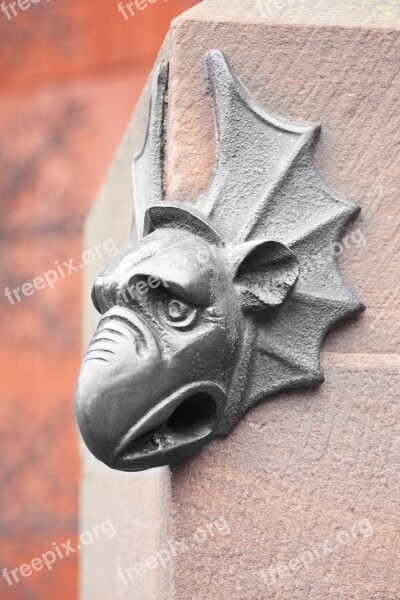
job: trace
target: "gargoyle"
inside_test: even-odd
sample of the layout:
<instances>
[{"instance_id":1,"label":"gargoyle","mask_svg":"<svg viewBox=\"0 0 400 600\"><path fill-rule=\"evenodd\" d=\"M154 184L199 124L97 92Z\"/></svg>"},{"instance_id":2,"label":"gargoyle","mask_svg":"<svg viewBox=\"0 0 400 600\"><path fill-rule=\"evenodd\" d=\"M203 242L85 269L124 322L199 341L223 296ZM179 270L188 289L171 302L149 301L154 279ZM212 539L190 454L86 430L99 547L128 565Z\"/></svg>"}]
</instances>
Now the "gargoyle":
<instances>
[{"instance_id":1,"label":"gargoyle","mask_svg":"<svg viewBox=\"0 0 400 600\"><path fill-rule=\"evenodd\" d=\"M83 438L94 455L112 468L129 471L142 470L176 462L192 455L213 438L227 434L251 405L266 397L288 389L318 385L324 380L319 358L323 337L337 321L364 308L342 280L332 248L347 224L359 211L354 204L339 199L323 182L313 166L313 149L321 128L290 124L268 114L248 95L218 50L208 55L208 67L215 100L218 135L218 157L213 180L199 207L163 202L163 148L165 100L168 74L167 65L160 66L154 77L148 132L142 151L134 158L133 176L136 220L144 222L144 238L98 276L93 288L92 301L102 316L83 361L76 394L77 416Z\"/></svg>"}]
</instances>

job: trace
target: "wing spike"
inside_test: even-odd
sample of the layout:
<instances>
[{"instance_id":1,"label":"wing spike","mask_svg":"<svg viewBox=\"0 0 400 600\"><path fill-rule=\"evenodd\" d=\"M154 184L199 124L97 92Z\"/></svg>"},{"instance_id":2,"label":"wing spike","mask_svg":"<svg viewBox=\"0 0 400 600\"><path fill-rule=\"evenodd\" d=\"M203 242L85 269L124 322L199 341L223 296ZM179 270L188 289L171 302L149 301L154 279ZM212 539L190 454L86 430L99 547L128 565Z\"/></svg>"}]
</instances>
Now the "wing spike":
<instances>
[{"instance_id":1,"label":"wing spike","mask_svg":"<svg viewBox=\"0 0 400 600\"><path fill-rule=\"evenodd\" d=\"M320 136L320 126L310 127L310 129L301 135L297 143L278 172L276 180L267 186L258 204L254 209L254 213L250 217L243 227L238 236L238 240L251 240L261 218L265 217L269 201L272 199L282 186L289 175L292 167L301 152L306 151L311 151L315 141Z\"/></svg>"},{"instance_id":2,"label":"wing spike","mask_svg":"<svg viewBox=\"0 0 400 600\"><path fill-rule=\"evenodd\" d=\"M293 361L286 361L267 351L262 352L258 351L254 357L253 364L252 373L261 372L257 379L254 375L250 379L251 385L249 393L244 399L242 407L243 413L254 404L268 397L270 397L282 392L298 388L304 388L315 387L321 384L324 380L324 374L317 358L313 367L310 366L304 369L293 365Z\"/></svg>"},{"instance_id":3,"label":"wing spike","mask_svg":"<svg viewBox=\"0 0 400 600\"><path fill-rule=\"evenodd\" d=\"M228 61L221 51L217 50L213 50L208 53L207 63L210 79L213 85L215 97L218 103L217 108L219 118L219 132L224 134L222 120L228 116L232 96L236 96L241 99L246 108L260 119L269 125L285 133L291 133L301 135L315 131L317 136L321 129L319 125L307 125L290 123L269 113L255 101L235 75Z\"/></svg>"},{"instance_id":4,"label":"wing spike","mask_svg":"<svg viewBox=\"0 0 400 600\"><path fill-rule=\"evenodd\" d=\"M146 209L153 205L164 200L163 180L164 164L164 143L165 103L168 86L169 63L165 61L157 66L150 82L149 117L144 140L141 148L132 158L132 189L136 230L132 229L132 239L135 235L140 240L143 235L143 226Z\"/></svg>"},{"instance_id":5,"label":"wing spike","mask_svg":"<svg viewBox=\"0 0 400 600\"><path fill-rule=\"evenodd\" d=\"M274 348L271 346L268 348L259 347L258 352L262 355L273 357L283 364L289 367L300 376L302 375L308 377L314 377L316 373L322 374L319 363L318 351L315 355L314 360L307 363L306 361L299 361L298 357L294 357L287 352L286 352L281 348Z\"/></svg>"},{"instance_id":6,"label":"wing spike","mask_svg":"<svg viewBox=\"0 0 400 600\"><path fill-rule=\"evenodd\" d=\"M351 312L357 312L364 309L365 307L351 291L347 289L347 297L344 299L333 296L318 294L313 294L309 292L303 292L296 290L292 293L292 299L297 300L308 305L309 304L319 304L328 308L332 308L333 312L340 311L345 315ZM342 288L345 288L344 283Z\"/></svg>"},{"instance_id":7,"label":"wing spike","mask_svg":"<svg viewBox=\"0 0 400 600\"><path fill-rule=\"evenodd\" d=\"M299 232L291 239L285 239L285 242L290 248L295 249L300 243L305 242L311 237L316 236L321 234L325 234L325 241L326 237L327 229L331 228L332 238L337 237L344 229L349 222L354 219L359 212L360 208L350 202L342 202L336 204L334 211L323 218L318 224L314 224L311 226L306 226L303 231Z\"/></svg>"},{"instance_id":8,"label":"wing spike","mask_svg":"<svg viewBox=\"0 0 400 600\"><path fill-rule=\"evenodd\" d=\"M284 177L285 171L289 171L294 156L305 146L312 145L311 140L315 141L318 137L320 128L314 125L302 125L289 123L268 113L253 99L235 76L222 53L216 50L209 53L208 58L209 75L214 97L218 142L218 150L214 176L203 203L201 209L217 226L225 231L228 239L242 241L239 237L243 224L254 211L255 205L259 204L261 209L265 201L266 192L273 186L279 185L278 180Z\"/></svg>"}]
</instances>

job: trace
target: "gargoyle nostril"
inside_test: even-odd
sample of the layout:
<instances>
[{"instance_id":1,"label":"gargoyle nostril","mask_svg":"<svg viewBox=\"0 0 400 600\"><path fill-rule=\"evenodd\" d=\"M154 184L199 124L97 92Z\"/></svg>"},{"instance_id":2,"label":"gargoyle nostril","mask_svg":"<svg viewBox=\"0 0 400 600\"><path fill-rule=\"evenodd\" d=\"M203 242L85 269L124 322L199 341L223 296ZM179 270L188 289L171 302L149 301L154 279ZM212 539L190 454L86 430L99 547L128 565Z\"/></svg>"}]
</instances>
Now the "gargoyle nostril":
<instances>
[{"instance_id":1,"label":"gargoyle nostril","mask_svg":"<svg viewBox=\"0 0 400 600\"><path fill-rule=\"evenodd\" d=\"M84 358L82 362L86 362L91 360L95 360L104 362L108 362L109 361L105 358L104 357L90 356L91 357Z\"/></svg>"},{"instance_id":2,"label":"gargoyle nostril","mask_svg":"<svg viewBox=\"0 0 400 600\"><path fill-rule=\"evenodd\" d=\"M136 324L135 319L118 314L106 314L101 320L98 327L98 334L100 334L107 328L109 332L113 332L115 334L120 335L128 339L132 339L135 345L136 350L139 355L142 355L148 348L148 341L145 334L140 326Z\"/></svg>"},{"instance_id":3,"label":"gargoyle nostril","mask_svg":"<svg viewBox=\"0 0 400 600\"><path fill-rule=\"evenodd\" d=\"M127 343L134 348L137 354L141 355L144 347L147 348L147 343L144 335L139 326L134 323L132 319L124 318L119 315L106 314L100 321L98 328L93 337L84 356L84 362L88 360L101 360L105 362L115 361L114 357L120 356L120 350L123 353Z\"/></svg>"},{"instance_id":4,"label":"gargoyle nostril","mask_svg":"<svg viewBox=\"0 0 400 600\"><path fill-rule=\"evenodd\" d=\"M115 356L118 354L111 348L104 347L104 342L110 341L113 342L113 340L108 340L103 338L96 340L92 340L84 356L83 362L96 359L108 362L111 354Z\"/></svg>"},{"instance_id":5,"label":"gargoyle nostril","mask_svg":"<svg viewBox=\"0 0 400 600\"><path fill-rule=\"evenodd\" d=\"M105 327L100 327L95 334L94 339L99 335L105 333L103 332L108 332L113 334L117 336L124 337L127 339L130 337L123 332L111 327ZM117 340L113 340L111 341L115 341Z\"/></svg>"},{"instance_id":6,"label":"gargoyle nostril","mask_svg":"<svg viewBox=\"0 0 400 600\"><path fill-rule=\"evenodd\" d=\"M117 353L112 350L104 348L92 348L88 350L85 355L86 357L90 354L97 353L103 353L115 355Z\"/></svg>"},{"instance_id":7,"label":"gargoyle nostril","mask_svg":"<svg viewBox=\"0 0 400 600\"><path fill-rule=\"evenodd\" d=\"M118 343L117 340L111 339L113 338L103 337L98 337L99 333L100 332L96 333L91 342L90 345L94 345L96 343L103 341L114 343Z\"/></svg>"}]
</instances>

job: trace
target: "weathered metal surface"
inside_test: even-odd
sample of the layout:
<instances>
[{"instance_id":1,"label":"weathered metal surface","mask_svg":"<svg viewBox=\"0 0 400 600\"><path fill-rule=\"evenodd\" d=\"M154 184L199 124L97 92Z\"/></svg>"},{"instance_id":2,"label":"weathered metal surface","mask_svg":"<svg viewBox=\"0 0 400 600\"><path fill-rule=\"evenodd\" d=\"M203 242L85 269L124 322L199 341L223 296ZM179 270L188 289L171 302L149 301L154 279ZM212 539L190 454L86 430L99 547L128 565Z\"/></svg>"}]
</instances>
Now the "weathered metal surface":
<instances>
[{"instance_id":1,"label":"weathered metal surface","mask_svg":"<svg viewBox=\"0 0 400 600\"><path fill-rule=\"evenodd\" d=\"M320 178L313 165L313 149L321 129L317 126L294 125L272 116L256 104L233 74L222 54L215 50L208 55L210 81L214 93L218 128L218 155L214 178L197 208L163 201L163 156L168 69L164 63L156 73L146 142L133 161L136 214L147 207L143 240L106 269L95 282L92 295L95 306L103 316L83 361L76 396L78 422L85 442L94 455L112 468L133 471L174 463L190 456L216 436L226 435L251 405L283 390L320 384L324 379L318 356L325 333L343 318L364 308L341 279L333 249L347 223L357 215L359 209L351 202L339 199Z\"/></svg>"}]
</instances>

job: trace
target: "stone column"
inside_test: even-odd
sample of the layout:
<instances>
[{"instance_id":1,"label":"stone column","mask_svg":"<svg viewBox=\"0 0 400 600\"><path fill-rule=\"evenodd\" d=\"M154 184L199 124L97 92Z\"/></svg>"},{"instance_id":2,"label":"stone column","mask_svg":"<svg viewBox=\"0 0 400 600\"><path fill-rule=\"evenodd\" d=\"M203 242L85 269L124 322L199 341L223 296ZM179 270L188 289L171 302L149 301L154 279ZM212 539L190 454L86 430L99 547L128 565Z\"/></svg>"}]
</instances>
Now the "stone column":
<instances>
[{"instance_id":1,"label":"stone column","mask_svg":"<svg viewBox=\"0 0 400 600\"><path fill-rule=\"evenodd\" d=\"M175 20L161 53L170 60L165 178L166 196L193 203L202 195L211 177L215 158L216 138L212 101L208 89L205 55L214 48L222 50L253 97L273 113L290 120L323 125L314 160L323 178L340 194L352 198L363 210L337 250L343 275L368 308L362 317L334 331L324 343L322 358L326 381L318 390L281 395L252 408L228 438L216 441L195 459L172 469L160 469L140 474L113 473L85 454L82 494L82 530L111 517L117 531L115 538L87 546L82 559L82 599L188 600L224 598L235 600L273 598L279 600L396 600L400 599L399 534L400 411L399 404L399 303L398 282L400 205L398 199L399 166L400 96L400 9L397 0L348 2L341 0L206 0ZM131 156L143 138L149 93L145 91L109 175L86 223L86 245L88 249L112 236L121 248L127 243L132 216L130 172ZM101 265L94 263L86 273L85 334L88 342L95 325L95 312L89 305L89 287Z\"/></svg>"}]
</instances>

